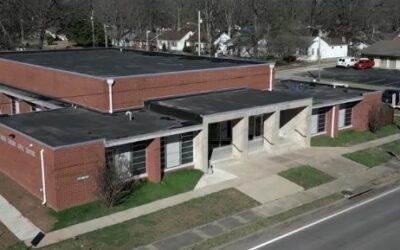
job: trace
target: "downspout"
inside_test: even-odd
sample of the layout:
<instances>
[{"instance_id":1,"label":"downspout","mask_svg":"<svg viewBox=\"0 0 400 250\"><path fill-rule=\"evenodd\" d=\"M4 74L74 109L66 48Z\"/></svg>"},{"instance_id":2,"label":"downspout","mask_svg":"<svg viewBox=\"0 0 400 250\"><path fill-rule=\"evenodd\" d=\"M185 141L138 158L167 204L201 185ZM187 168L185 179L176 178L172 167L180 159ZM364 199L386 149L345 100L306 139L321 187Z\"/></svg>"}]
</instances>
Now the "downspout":
<instances>
[{"instance_id":1,"label":"downspout","mask_svg":"<svg viewBox=\"0 0 400 250\"><path fill-rule=\"evenodd\" d=\"M274 76L273 78L274 73L274 69L275 65L274 64L270 64L269 66L270 70L270 81L268 91L272 91L273 89L273 84Z\"/></svg>"},{"instance_id":2,"label":"downspout","mask_svg":"<svg viewBox=\"0 0 400 250\"><path fill-rule=\"evenodd\" d=\"M115 82L115 80L111 78L109 78L106 80L109 90L108 89L109 93L109 113L112 114L113 114L113 95L112 88Z\"/></svg>"},{"instance_id":3,"label":"downspout","mask_svg":"<svg viewBox=\"0 0 400 250\"><path fill-rule=\"evenodd\" d=\"M45 205L47 203L46 188L45 170L44 155L44 149L41 149L40 154L41 166L41 170L42 186L42 190L43 200L42 205Z\"/></svg>"},{"instance_id":4,"label":"downspout","mask_svg":"<svg viewBox=\"0 0 400 250\"><path fill-rule=\"evenodd\" d=\"M331 138L334 138L335 133L334 132L335 127L336 111L336 106L333 106L333 108L332 113L333 111L332 117L331 132Z\"/></svg>"}]
</instances>

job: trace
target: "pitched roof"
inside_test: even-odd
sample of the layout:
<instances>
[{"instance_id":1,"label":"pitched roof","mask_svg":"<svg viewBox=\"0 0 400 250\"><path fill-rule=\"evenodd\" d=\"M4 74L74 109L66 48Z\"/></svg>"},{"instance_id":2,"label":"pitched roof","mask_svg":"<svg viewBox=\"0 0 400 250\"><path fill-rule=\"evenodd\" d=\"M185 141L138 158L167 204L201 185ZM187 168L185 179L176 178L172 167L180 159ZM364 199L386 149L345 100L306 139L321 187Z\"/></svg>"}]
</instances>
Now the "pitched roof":
<instances>
[{"instance_id":1,"label":"pitched roof","mask_svg":"<svg viewBox=\"0 0 400 250\"><path fill-rule=\"evenodd\" d=\"M191 31L185 30L181 30L179 31L167 31L163 33L159 36L159 40L163 40L174 41L180 40L190 32Z\"/></svg>"},{"instance_id":2,"label":"pitched roof","mask_svg":"<svg viewBox=\"0 0 400 250\"><path fill-rule=\"evenodd\" d=\"M400 41L398 40L382 40L370 46L366 49L364 50L362 54L366 56L383 56L396 57L400 57Z\"/></svg>"}]
</instances>

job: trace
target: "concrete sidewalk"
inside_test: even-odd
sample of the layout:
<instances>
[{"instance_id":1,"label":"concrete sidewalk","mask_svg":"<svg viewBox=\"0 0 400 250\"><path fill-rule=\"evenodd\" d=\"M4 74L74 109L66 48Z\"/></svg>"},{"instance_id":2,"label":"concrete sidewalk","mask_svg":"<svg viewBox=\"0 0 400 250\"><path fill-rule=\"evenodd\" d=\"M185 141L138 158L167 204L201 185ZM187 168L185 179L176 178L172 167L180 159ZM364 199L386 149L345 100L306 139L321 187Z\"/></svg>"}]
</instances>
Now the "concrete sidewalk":
<instances>
[{"instance_id":1,"label":"concrete sidewalk","mask_svg":"<svg viewBox=\"0 0 400 250\"><path fill-rule=\"evenodd\" d=\"M34 238L41 230L38 228L30 221L26 218L13 206L2 196L0 194L0 220L19 240L23 241Z\"/></svg>"}]
</instances>

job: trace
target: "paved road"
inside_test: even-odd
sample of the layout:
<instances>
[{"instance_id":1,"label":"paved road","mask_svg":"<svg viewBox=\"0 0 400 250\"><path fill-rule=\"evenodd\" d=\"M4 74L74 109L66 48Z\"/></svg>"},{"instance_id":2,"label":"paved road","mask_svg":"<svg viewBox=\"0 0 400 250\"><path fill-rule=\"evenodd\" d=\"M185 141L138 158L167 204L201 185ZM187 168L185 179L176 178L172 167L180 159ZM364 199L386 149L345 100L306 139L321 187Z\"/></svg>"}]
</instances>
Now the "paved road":
<instances>
[{"instance_id":1,"label":"paved road","mask_svg":"<svg viewBox=\"0 0 400 250\"><path fill-rule=\"evenodd\" d=\"M400 88L400 70L393 70L373 69L365 70L345 69L333 67L329 67L322 70L322 79L326 79L333 80L340 82L341 81L372 85L377 86L382 86L394 88ZM316 77L318 76L318 72L314 70L310 70L312 71L297 73L298 76L306 77L310 77L310 80L312 75Z\"/></svg>"},{"instance_id":2,"label":"paved road","mask_svg":"<svg viewBox=\"0 0 400 250\"><path fill-rule=\"evenodd\" d=\"M400 190L397 191L359 207L306 229L293 234L287 237L260 248L267 250L277 249L282 250L288 249L305 250L337 250L342 249L361 250L392 250L396 250L400 249ZM240 249L246 249L257 246L262 243L272 239L267 236L269 232L265 231L256 237L252 236L234 244L235 248Z\"/></svg>"}]
</instances>

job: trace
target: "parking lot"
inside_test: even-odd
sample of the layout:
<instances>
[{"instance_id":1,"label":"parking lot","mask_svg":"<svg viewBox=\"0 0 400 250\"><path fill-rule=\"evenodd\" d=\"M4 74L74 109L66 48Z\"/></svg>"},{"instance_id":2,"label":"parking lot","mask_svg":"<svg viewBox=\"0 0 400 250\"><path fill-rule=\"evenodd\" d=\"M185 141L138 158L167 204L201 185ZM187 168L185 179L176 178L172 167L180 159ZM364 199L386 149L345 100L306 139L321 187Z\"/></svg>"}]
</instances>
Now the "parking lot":
<instances>
[{"instance_id":1,"label":"parking lot","mask_svg":"<svg viewBox=\"0 0 400 250\"><path fill-rule=\"evenodd\" d=\"M360 70L331 67L323 69L321 75L322 79L326 79L333 80L339 82L350 82L369 85L382 86L389 88L400 88L400 70L392 70L376 69ZM305 72L299 73L299 76L312 78L313 77L318 78L318 71L312 71L310 72Z\"/></svg>"}]
</instances>

